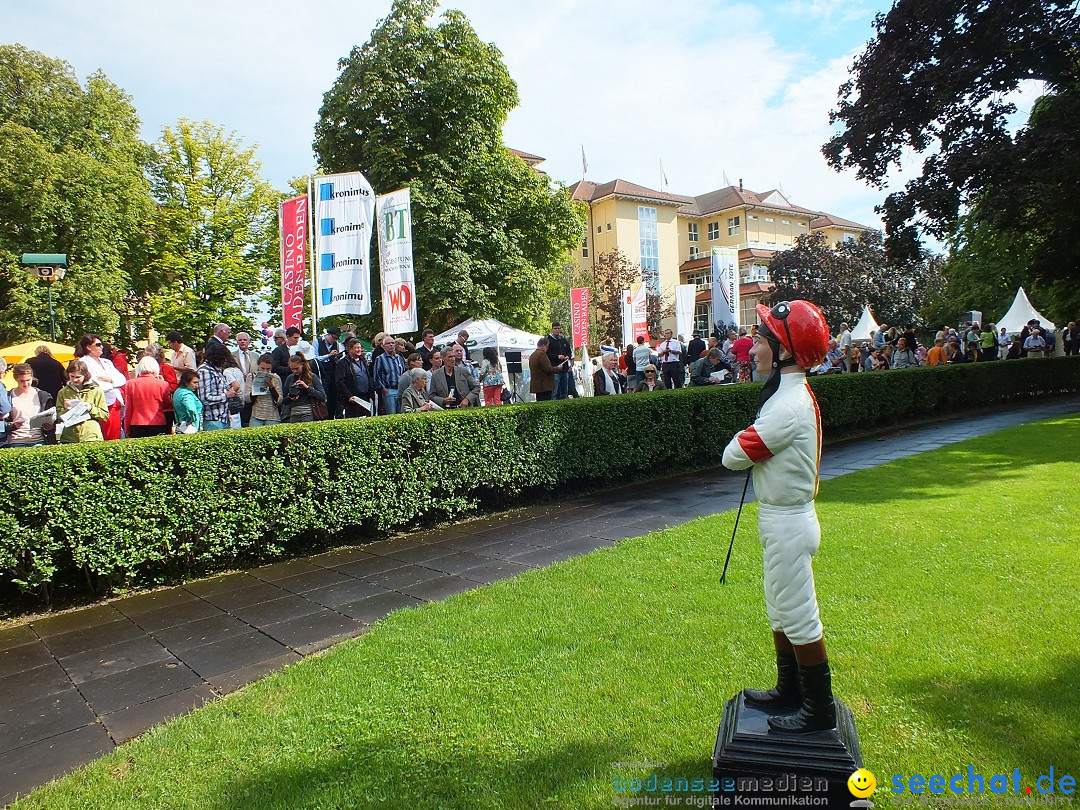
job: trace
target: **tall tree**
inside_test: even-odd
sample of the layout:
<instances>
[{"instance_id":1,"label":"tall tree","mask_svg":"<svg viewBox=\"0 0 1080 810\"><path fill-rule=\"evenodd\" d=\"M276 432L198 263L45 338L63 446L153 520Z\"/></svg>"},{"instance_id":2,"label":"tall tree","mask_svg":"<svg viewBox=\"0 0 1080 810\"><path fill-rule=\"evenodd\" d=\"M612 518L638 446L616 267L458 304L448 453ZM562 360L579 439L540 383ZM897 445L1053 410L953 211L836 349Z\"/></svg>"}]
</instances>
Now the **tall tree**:
<instances>
[{"instance_id":1,"label":"tall tree","mask_svg":"<svg viewBox=\"0 0 1080 810\"><path fill-rule=\"evenodd\" d=\"M21 269L18 255L24 252L68 253L69 271L53 288L58 338L69 341L89 331L115 337L128 310L127 291L142 276L151 200L144 169L148 151L138 137L140 122L128 96L100 73L91 74L83 88L70 65L17 45L0 45L0 342L46 337L50 333L46 287Z\"/></svg>"},{"instance_id":2,"label":"tall tree","mask_svg":"<svg viewBox=\"0 0 1080 810\"><path fill-rule=\"evenodd\" d=\"M597 255L593 270L592 286L590 294L597 321L596 337L593 342L599 342L609 337L615 338L617 342L621 342L624 293L631 285L641 282L642 272L640 266L632 263L624 253L617 249Z\"/></svg>"},{"instance_id":3,"label":"tall tree","mask_svg":"<svg viewBox=\"0 0 1080 810\"><path fill-rule=\"evenodd\" d=\"M155 145L150 174L157 205L151 266L156 282L146 292L157 329L176 329L195 342L207 336L214 321L250 325L254 306L253 297L273 282L278 250L271 242L275 234L276 208L280 195L261 177L261 165L255 156L255 147L244 146L237 135L207 121L196 123L181 119L174 128L165 127L161 138Z\"/></svg>"},{"instance_id":4,"label":"tall tree","mask_svg":"<svg viewBox=\"0 0 1080 810\"><path fill-rule=\"evenodd\" d=\"M1074 175L1080 127L1075 103L1055 105L1059 120L1045 122L1050 139L1009 133L1009 117L1017 110L1002 97L1026 80L1044 81L1050 97L1074 93L1080 85L1080 21L1075 0L896 0L890 11L875 18L876 37L854 63L855 77L841 86L838 106L830 117L841 129L822 149L835 169L855 167L859 177L880 187L909 150L924 156L921 175L887 198L882 207L891 249L913 258L916 254L919 227L942 239L950 234L964 205L981 198L987 215L1016 210L1018 200L1043 200L1044 179L1031 182L1032 170L1050 166L1049 185L1069 189L1062 208L1041 207L1052 214L1051 230L1070 225L1073 264L1067 272L1075 272L1076 223L1080 218L1080 205L1057 171L1056 160L1041 164L1046 148L1069 157ZM1045 272L1061 271L1060 263L1044 262ZM1043 240L1044 248L1057 249L1053 240Z\"/></svg>"},{"instance_id":5,"label":"tall tree","mask_svg":"<svg viewBox=\"0 0 1080 810\"><path fill-rule=\"evenodd\" d=\"M835 329L844 321L855 323L865 304L869 304L879 321L894 325L923 325L928 302L940 296L941 282L940 260L925 254L914 260L891 258L884 248L880 231L863 232L858 240L829 245L822 233L816 233L797 237L794 247L779 254L770 265L770 277L775 285L769 299L776 301L800 298L814 302L822 309L830 325Z\"/></svg>"},{"instance_id":6,"label":"tall tree","mask_svg":"<svg viewBox=\"0 0 1080 810\"><path fill-rule=\"evenodd\" d=\"M502 129L508 113L518 104L517 90L495 45L481 42L465 15L457 11L445 11L437 25L427 24L437 7L437 0L395 0L390 13L373 31L370 40L338 63L342 71L324 98L314 144L321 166L330 171L362 170L379 194L409 185L412 189L413 239L418 308L422 322L442 327L466 316L496 316L520 328L546 328L551 283L584 228L584 213L563 188L553 188L549 179L503 148ZM377 302L367 326L379 324L381 302Z\"/></svg>"}]
</instances>

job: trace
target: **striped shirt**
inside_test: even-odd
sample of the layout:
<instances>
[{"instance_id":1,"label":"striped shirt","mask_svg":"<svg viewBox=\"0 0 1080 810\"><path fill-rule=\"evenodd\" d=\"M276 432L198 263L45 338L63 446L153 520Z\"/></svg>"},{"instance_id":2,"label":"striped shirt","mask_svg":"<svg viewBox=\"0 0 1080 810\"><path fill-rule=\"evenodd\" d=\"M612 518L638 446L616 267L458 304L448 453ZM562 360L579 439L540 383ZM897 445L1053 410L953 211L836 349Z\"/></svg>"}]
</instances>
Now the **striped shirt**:
<instances>
[{"instance_id":1,"label":"striped shirt","mask_svg":"<svg viewBox=\"0 0 1080 810\"><path fill-rule=\"evenodd\" d=\"M203 404L203 422L225 422L229 420L228 399L227 394L230 384L223 371L208 363L204 362L198 369L200 388L199 396Z\"/></svg>"}]
</instances>

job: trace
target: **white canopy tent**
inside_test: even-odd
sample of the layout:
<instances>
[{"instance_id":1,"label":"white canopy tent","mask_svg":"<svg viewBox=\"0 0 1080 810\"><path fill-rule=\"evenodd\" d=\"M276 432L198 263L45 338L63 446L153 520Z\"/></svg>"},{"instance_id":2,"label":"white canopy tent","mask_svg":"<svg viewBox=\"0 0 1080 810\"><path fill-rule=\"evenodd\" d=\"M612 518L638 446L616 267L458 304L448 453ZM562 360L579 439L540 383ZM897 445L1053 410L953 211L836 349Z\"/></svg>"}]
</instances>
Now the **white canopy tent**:
<instances>
[{"instance_id":1,"label":"white canopy tent","mask_svg":"<svg viewBox=\"0 0 1080 810\"><path fill-rule=\"evenodd\" d=\"M1008 334L1019 334L1031 319L1038 319L1044 328L1051 330L1056 330L1056 326L1034 308L1030 302L1023 287L1019 287L1009 311L996 322L997 329L1005 328Z\"/></svg>"},{"instance_id":2,"label":"white canopy tent","mask_svg":"<svg viewBox=\"0 0 1080 810\"><path fill-rule=\"evenodd\" d=\"M467 343L471 359L478 360L482 359L482 349L495 346L501 357L507 351L521 351L525 359L535 348L540 336L517 329L495 319L471 319L471 318L435 336L435 344L444 345L455 342L458 333L464 329L470 334Z\"/></svg>"},{"instance_id":3,"label":"white canopy tent","mask_svg":"<svg viewBox=\"0 0 1080 810\"><path fill-rule=\"evenodd\" d=\"M851 337L853 341L866 341L871 339L872 335L871 333L879 329L879 325L870 310L869 305L865 305L859 321L851 330Z\"/></svg>"}]
</instances>

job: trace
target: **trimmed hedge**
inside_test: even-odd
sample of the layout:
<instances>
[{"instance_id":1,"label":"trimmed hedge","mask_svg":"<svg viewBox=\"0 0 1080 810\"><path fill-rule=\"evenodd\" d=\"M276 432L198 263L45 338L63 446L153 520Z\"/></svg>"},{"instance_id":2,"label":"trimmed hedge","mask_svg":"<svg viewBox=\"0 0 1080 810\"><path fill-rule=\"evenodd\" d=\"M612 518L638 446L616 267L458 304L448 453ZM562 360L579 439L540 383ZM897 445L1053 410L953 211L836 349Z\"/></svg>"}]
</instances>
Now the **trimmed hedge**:
<instances>
[{"instance_id":1,"label":"trimmed hedge","mask_svg":"<svg viewBox=\"0 0 1080 810\"><path fill-rule=\"evenodd\" d=\"M760 385L737 385L637 395L273 427L104 443L0 451L0 583L48 594L51 586L82 582L99 593L121 584L162 581L241 560L272 558L304 543L415 527L423 520L447 520L539 489L550 490L582 483L624 482L716 463L727 441L754 418ZM821 406L826 437L831 438L997 404L1080 390L1080 358L1053 358L813 378L812 384Z\"/></svg>"}]
</instances>

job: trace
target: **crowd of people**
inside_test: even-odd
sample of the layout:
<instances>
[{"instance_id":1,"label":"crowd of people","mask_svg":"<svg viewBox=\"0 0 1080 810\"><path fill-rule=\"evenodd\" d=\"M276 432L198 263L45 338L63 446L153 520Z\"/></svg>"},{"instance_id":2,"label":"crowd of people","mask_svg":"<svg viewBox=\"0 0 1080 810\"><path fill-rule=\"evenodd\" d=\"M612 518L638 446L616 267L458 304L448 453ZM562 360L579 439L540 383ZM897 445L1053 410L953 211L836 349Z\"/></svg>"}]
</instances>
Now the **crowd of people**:
<instances>
[{"instance_id":1,"label":"crowd of people","mask_svg":"<svg viewBox=\"0 0 1080 810\"><path fill-rule=\"evenodd\" d=\"M7 447L111 440L400 413L500 405L517 399L496 349L487 347L479 364L470 357L468 332L462 329L448 345L436 345L434 330L425 329L418 344L382 332L374 337L370 354L357 336L333 326L311 344L297 326L273 332L274 350L258 352L249 333L240 332L233 341L229 324L219 323L200 351L188 346L179 332L168 332L164 346L152 341L133 358L90 333L74 347L75 358L65 366L42 344L33 357L12 367L15 388L0 387L0 445ZM576 364L572 347L556 321L528 358L528 388L538 401L581 396L580 385L588 376L594 397L753 381L750 351L757 337L757 326L685 341L667 329L658 341L640 337L620 353L611 339L603 341L593 369ZM833 374L1042 356L1055 352L1058 336L1033 319L1019 335L1011 336L994 324L961 324L959 328L941 327L929 348L919 342L912 329L899 330L882 323L868 341L855 341L846 322L830 342L827 358L809 374ZM1060 336L1065 355L1080 354L1080 326L1071 321Z\"/></svg>"}]
</instances>

